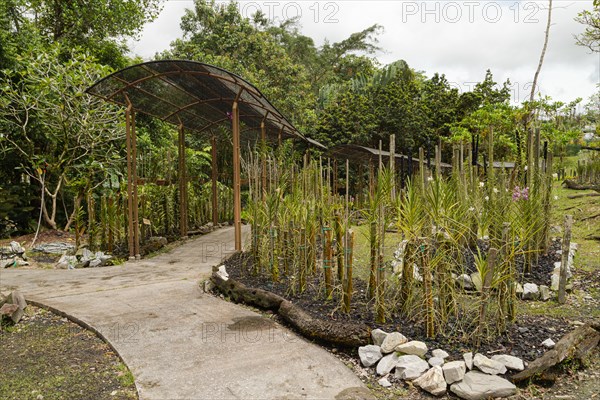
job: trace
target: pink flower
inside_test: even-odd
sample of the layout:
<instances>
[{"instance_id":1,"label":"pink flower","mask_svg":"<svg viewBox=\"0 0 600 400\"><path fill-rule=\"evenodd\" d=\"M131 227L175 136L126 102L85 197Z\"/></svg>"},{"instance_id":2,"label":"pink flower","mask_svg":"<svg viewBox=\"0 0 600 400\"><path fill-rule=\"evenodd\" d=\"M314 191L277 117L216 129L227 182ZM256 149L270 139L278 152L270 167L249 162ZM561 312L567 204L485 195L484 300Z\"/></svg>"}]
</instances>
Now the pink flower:
<instances>
[{"instance_id":1,"label":"pink flower","mask_svg":"<svg viewBox=\"0 0 600 400\"><path fill-rule=\"evenodd\" d=\"M513 201L524 200L528 200L529 196L529 187L526 187L522 189L518 186L514 186L516 187L513 190L512 199Z\"/></svg>"}]
</instances>

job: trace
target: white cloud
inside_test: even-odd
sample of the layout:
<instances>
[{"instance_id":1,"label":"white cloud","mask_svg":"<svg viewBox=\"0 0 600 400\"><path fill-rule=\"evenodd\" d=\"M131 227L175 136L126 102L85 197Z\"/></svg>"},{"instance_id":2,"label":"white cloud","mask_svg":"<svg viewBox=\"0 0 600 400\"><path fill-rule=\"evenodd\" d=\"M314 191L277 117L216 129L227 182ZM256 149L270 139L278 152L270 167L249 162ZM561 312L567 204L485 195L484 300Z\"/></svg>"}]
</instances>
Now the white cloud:
<instances>
[{"instance_id":1,"label":"white cloud","mask_svg":"<svg viewBox=\"0 0 600 400\"><path fill-rule=\"evenodd\" d=\"M508 78L512 81L516 101L522 101L527 97L543 44L547 13L547 1L506 0L412 1L403 0L381 1L352 0L336 1L249 1L240 1L240 9L247 15L259 8L273 20L299 15L303 33L313 38L318 46L326 39L332 42L342 40L352 34L378 22L386 30L380 37L380 46L385 50L376 56L383 65L399 59L405 59L412 68L426 72L429 76L436 72L445 73L448 79L466 91L471 83L483 80L486 69L491 69L497 82L503 82ZM595 85L600 82L600 55L575 45L574 35L583 31L583 27L573 19L582 9L592 9L592 0L576 1L555 0L549 44L539 81L541 92L557 100L570 101L578 97L586 99L596 91ZM149 60L157 52L167 49L171 41L181 36L179 22L185 8L193 5L192 0L167 0L163 11L156 21L146 27L139 42L131 45L133 52Z\"/></svg>"}]
</instances>

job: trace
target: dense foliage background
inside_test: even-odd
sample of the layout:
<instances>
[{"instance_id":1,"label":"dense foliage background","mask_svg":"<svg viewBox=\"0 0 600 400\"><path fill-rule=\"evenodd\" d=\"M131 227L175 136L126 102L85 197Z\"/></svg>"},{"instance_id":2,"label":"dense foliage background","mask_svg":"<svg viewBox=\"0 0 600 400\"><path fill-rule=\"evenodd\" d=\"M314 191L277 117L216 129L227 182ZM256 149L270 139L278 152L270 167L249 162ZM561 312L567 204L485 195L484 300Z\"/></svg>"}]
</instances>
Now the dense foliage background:
<instances>
[{"instance_id":1,"label":"dense foliage background","mask_svg":"<svg viewBox=\"0 0 600 400\"><path fill-rule=\"evenodd\" d=\"M386 144L390 134L396 134L397 152L417 154L419 146L429 152L440 139L445 142L483 140L492 129L496 143L494 159L523 161L522 150L527 130L538 127L551 150L560 155L582 136L584 127L598 123L598 97L591 99L584 114L574 113L580 98L568 104L540 96L534 103L511 104L510 82L496 83L491 71L482 71L482 79L471 92L460 93L441 72L429 76L412 68L403 60L381 66L374 56L379 49L377 39L383 28L373 24L341 41L316 47L313 39L302 34L295 20L275 25L258 12L251 20L243 17L234 3L217 5L214 1L196 0L181 21L183 37L174 41L169 49L156 55L156 59L178 58L202 61L234 71L256 85L301 131L328 146L347 142L377 147L380 139ZM0 237L29 232L35 228L41 207L45 227L68 230L87 212L83 204L99 200L104 194L118 192L124 180L124 132L122 111L88 96L83 92L91 83L117 69L143 61L129 56L125 39L139 35L143 27L161 12L162 0L91 0L84 3L58 0L4 0L0 5ZM141 178L151 181L176 179L177 173L176 131L169 125L140 116L138 126ZM206 138L188 135L188 167L200 194L210 171L210 146ZM580 20L589 27L579 40L581 44L597 50L599 2L593 10L581 13ZM227 185L229 174L226 142L218 148L225 153L220 159L221 182Z\"/></svg>"}]
</instances>

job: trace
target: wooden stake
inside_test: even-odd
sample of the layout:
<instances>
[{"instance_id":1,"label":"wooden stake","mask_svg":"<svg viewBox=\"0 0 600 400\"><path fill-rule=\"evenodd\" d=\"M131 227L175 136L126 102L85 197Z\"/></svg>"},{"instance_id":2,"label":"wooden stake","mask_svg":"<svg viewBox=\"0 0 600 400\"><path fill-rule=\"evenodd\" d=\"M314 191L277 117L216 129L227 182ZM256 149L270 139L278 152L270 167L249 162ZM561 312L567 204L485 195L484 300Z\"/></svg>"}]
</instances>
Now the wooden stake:
<instances>
[{"instance_id":1,"label":"wooden stake","mask_svg":"<svg viewBox=\"0 0 600 400\"><path fill-rule=\"evenodd\" d=\"M375 296L375 290L377 282L377 278L376 278L378 262L377 235L377 224L374 220L370 225L370 234L369 238L370 248L370 270L368 291L368 295L369 299L373 299Z\"/></svg>"},{"instance_id":2,"label":"wooden stake","mask_svg":"<svg viewBox=\"0 0 600 400\"><path fill-rule=\"evenodd\" d=\"M323 265L325 277L326 295L327 300L332 298L333 285L332 287L332 273L331 269L333 264L332 234L331 228L327 227L323 227L325 242L324 250Z\"/></svg>"},{"instance_id":3,"label":"wooden stake","mask_svg":"<svg viewBox=\"0 0 600 400\"><path fill-rule=\"evenodd\" d=\"M395 140L395 136L393 133L390 137L390 150L389 165L392 182L391 191L391 200L395 202L396 196L396 179L395 156L395 146L396 148Z\"/></svg>"},{"instance_id":4,"label":"wooden stake","mask_svg":"<svg viewBox=\"0 0 600 400\"><path fill-rule=\"evenodd\" d=\"M346 280L344 293L343 300L345 312L350 312L350 308L353 291L353 258L354 236L354 231L349 230L348 235L349 235L348 242L346 250L346 257L347 255L346 264Z\"/></svg>"},{"instance_id":5,"label":"wooden stake","mask_svg":"<svg viewBox=\"0 0 600 400\"><path fill-rule=\"evenodd\" d=\"M479 317L479 322L477 336L477 344L479 345L483 334L483 330L485 322L487 305L491 288L492 281L494 274L495 270L495 266L497 254L497 249L492 247L489 251L487 261L487 270L485 275L483 279L480 310Z\"/></svg>"},{"instance_id":6,"label":"wooden stake","mask_svg":"<svg viewBox=\"0 0 600 400\"><path fill-rule=\"evenodd\" d=\"M345 269L344 263L345 253L344 255L345 247L343 241L344 232L340 214L336 212L335 219L336 226L335 230L336 238L337 262L337 274L338 282L343 282Z\"/></svg>"},{"instance_id":7,"label":"wooden stake","mask_svg":"<svg viewBox=\"0 0 600 400\"><path fill-rule=\"evenodd\" d=\"M559 304L566 304L566 287L567 281L568 263L570 250L571 234L573 219L573 215L566 215L564 221L564 231L562 243L562 252L560 272L559 282L558 299Z\"/></svg>"}]
</instances>

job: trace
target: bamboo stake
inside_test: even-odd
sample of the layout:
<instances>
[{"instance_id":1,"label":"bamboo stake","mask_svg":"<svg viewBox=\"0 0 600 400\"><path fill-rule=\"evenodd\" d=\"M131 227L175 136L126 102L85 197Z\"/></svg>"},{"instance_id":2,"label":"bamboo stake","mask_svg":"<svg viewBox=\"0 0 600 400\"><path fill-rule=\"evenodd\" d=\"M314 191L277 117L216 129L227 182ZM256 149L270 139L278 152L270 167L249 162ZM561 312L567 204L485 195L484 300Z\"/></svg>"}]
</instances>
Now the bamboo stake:
<instances>
[{"instance_id":1,"label":"bamboo stake","mask_svg":"<svg viewBox=\"0 0 600 400\"><path fill-rule=\"evenodd\" d=\"M345 312L350 312L350 308L353 291L353 280L352 282L353 274L353 258L354 236L354 231L349 230L348 235L349 235L347 251L346 272L346 281L344 293L344 304Z\"/></svg>"},{"instance_id":2,"label":"bamboo stake","mask_svg":"<svg viewBox=\"0 0 600 400\"><path fill-rule=\"evenodd\" d=\"M383 260L383 255L380 253L377 258L378 258L377 283L376 306L376 323L385 323L385 272Z\"/></svg>"},{"instance_id":3,"label":"bamboo stake","mask_svg":"<svg viewBox=\"0 0 600 400\"><path fill-rule=\"evenodd\" d=\"M344 249L343 237L344 233L340 214L336 213L335 217L336 229L335 227L336 241L337 263L337 277L339 282L343 282L345 269L344 265L345 253L344 255L345 247Z\"/></svg>"},{"instance_id":4,"label":"bamboo stake","mask_svg":"<svg viewBox=\"0 0 600 400\"><path fill-rule=\"evenodd\" d=\"M559 304L566 304L566 290L568 267L568 263L570 250L571 234L573 219L573 215L566 215L564 219L564 231L562 243L562 252L560 272L559 282L558 299Z\"/></svg>"},{"instance_id":5,"label":"bamboo stake","mask_svg":"<svg viewBox=\"0 0 600 400\"><path fill-rule=\"evenodd\" d=\"M376 239L377 231L377 226L376 221L372 221L370 225L370 234L369 238L370 248L370 270L368 292L368 298L372 300L375 296L376 278L378 260L377 259L377 237Z\"/></svg>"},{"instance_id":6,"label":"bamboo stake","mask_svg":"<svg viewBox=\"0 0 600 400\"><path fill-rule=\"evenodd\" d=\"M325 281L326 297L328 300L332 298L332 293L333 289L332 282L332 273L331 269L333 262L332 236L331 228L327 227L323 227L325 242L324 250L323 265L325 276Z\"/></svg>"},{"instance_id":7,"label":"bamboo stake","mask_svg":"<svg viewBox=\"0 0 600 400\"><path fill-rule=\"evenodd\" d=\"M395 202L396 196L396 185L395 162L395 146L396 148L395 140L395 136L393 133L390 137L390 144L389 146L390 150L389 165L392 182L391 191L391 200Z\"/></svg>"},{"instance_id":8,"label":"bamboo stake","mask_svg":"<svg viewBox=\"0 0 600 400\"><path fill-rule=\"evenodd\" d=\"M419 149L419 169L421 178L421 182L424 190L427 186L427 174L425 170L424 157L424 150L421 146Z\"/></svg>"},{"instance_id":9,"label":"bamboo stake","mask_svg":"<svg viewBox=\"0 0 600 400\"><path fill-rule=\"evenodd\" d=\"M479 315L479 319L477 339L477 345L479 346L483 332L483 328L485 323L486 315L486 310L490 292L491 290L491 285L495 270L495 265L497 253L497 249L492 247L489 251L487 261L487 267L485 276L483 277L483 281L481 297L481 302Z\"/></svg>"},{"instance_id":10,"label":"bamboo stake","mask_svg":"<svg viewBox=\"0 0 600 400\"><path fill-rule=\"evenodd\" d=\"M433 290L432 275L430 270L427 241L427 238L421 237L418 240L418 251L420 256L421 272L423 276L426 316L426 336L432 339L435 335L435 323L434 321L435 313L433 297Z\"/></svg>"}]
</instances>

